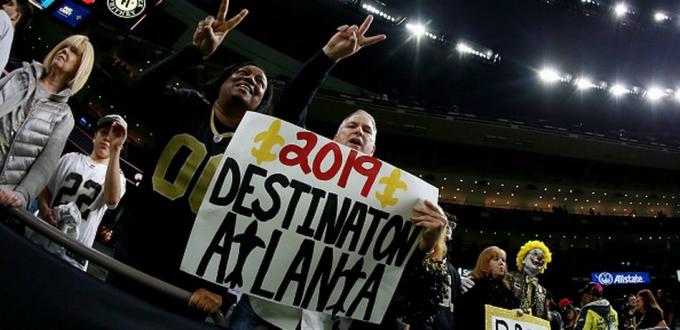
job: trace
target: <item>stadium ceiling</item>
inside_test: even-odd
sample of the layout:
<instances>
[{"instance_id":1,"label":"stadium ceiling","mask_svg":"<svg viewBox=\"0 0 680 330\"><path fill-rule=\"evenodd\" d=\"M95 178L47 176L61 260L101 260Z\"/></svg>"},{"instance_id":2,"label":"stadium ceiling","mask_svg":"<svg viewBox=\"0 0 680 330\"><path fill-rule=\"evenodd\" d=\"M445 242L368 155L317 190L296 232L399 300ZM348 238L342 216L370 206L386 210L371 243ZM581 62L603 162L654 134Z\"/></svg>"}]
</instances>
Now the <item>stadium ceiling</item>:
<instances>
[{"instance_id":1,"label":"stadium ceiling","mask_svg":"<svg viewBox=\"0 0 680 330\"><path fill-rule=\"evenodd\" d=\"M630 15L616 16L616 2L601 1L599 7L586 10L588 3L580 1L504 1L482 0L476 1L394 0L390 1L314 0L299 2L273 0L252 2L233 0L231 5L234 10L247 7L251 13L238 30L284 53L303 61L320 48L337 26L348 23L359 24L368 12L377 17L370 32L387 34L389 39L342 63L334 71L334 75L377 94L385 94L392 100L407 104L417 104L427 108L434 105L456 105L465 112L523 120L548 120L565 126L578 125L597 131L623 130L651 135L675 136L680 104L673 93L680 88L680 73L676 70L680 55L680 22L677 5L670 1L626 1ZM571 75L569 83L548 86L539 79L540 70L550 64ZM190 0L208 12L214 11L215 1ZM640 97L613 97L621 91L617 84ZM668 19L655 20L657 11L663 11Z\"/></svg>"}]
</instances>

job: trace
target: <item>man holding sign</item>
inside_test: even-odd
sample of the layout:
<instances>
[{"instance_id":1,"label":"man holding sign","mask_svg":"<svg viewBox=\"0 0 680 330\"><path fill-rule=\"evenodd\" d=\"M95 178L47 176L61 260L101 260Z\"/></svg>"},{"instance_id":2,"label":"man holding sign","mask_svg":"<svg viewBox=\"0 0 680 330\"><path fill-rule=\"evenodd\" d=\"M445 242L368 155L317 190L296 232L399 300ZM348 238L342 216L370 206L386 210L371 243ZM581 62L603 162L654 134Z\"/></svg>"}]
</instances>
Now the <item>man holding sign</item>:
<instances>
[{"instance_id":1,"label":"man holding sign","mask_svg":"<svg viewBox=\"0 0 680 330\"><path fill-rule=\"evenodd\" d=\"M239 24L249 12L245 9L227 21L228 0L223 0L216 18L210 16L199 22L193 37L193 43L148 69L135 80L129 88L137 113L157 133L155 145L142 165L146 176L136 191L130 193L125 214L121 223L119 244L116 248L116 258L146 272L194 292L189 305L199 312L197 318L203 318L205 314L214 312L221 306L224 289L216 286L205 289L205 282L179 272L179 264L198 209L224 151L244 116L248 112L272 113L277 117L302 125L305 119L306 107L334 64L366 47L385 39L385 35L365 36L373 18L369 16L360 27L346 25L339 27L323 48L309 61L291 82L272 112L271 105L272 89L262 68L254 64L244 63L227 68L217 79L206 85L207 100L196 91L167 86L171 79L213 54L229 32ZM114 278L115 284L173 310L186 314L191 312L181 305L171 306L164 297L138 287L119 278ZM143 209L150 211L142 216Z\"/></svg>"},{"instance_id":2,"label":"man holding sign","mask_svg":"<svg viewBox=\"0 0 680 330\"><path fill-rule=\"evenodd\" d=\"M260 326L268 328L329 328L335 315L377 323L381 321L415 245L419 247L410 259L419 264L442 237L446 218L439 206L421 199L434 200L438 194L436 188L371 156L375 148L376 127L373 118L365 111L357 111L344 120L335 137L334 142L271 117L249 114L244 120L250 129L238 131L221 164L201 206L182 264L182 270L218 284L263 298L244 297L236 308L230 326L234 329L250 329Z\"/></svg>"}]
</instances>

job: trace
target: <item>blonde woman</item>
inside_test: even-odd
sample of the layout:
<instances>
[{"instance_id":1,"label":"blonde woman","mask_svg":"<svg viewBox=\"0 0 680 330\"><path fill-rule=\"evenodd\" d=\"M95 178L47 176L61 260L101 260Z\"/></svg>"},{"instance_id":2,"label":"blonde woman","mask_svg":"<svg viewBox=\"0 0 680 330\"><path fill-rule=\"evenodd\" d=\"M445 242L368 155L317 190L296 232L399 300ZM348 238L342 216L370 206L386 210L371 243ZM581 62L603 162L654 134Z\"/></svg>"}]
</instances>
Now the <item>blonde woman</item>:
<instances>
[{"instance_id":1,"label":"blonde woman","mask_svg":"<svg viewBox=\"0 0 680 330\"><path fill-rule=\"evenodd\" d=\"M52 49L42 63L24 63L22 67L13 71L0 80L0 178L0 206L24 207L38 196L53 173L68 137L74 125L73 115L67 103L68 99L85 85L94 64L94 49L86 36L75 35L65 39Z\"/></svg>"}]
</instances>

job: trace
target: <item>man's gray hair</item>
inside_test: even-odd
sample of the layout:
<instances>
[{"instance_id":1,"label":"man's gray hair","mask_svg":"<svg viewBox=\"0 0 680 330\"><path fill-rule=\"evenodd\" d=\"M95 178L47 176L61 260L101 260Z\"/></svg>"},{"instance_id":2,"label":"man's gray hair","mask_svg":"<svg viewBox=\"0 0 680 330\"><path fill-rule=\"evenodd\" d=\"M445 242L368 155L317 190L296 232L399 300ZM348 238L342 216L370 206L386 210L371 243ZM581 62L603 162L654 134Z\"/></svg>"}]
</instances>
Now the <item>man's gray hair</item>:
<instances>
[{"instance_id":1,"label":"man's gray hair","mask_svg":"<svg viewBox=\"0 0 680 330\"><path fill-rule=\"evenodd\" d=\"M369 118L373 126L374 132L377 138L377 127L376 122L373 116L365 110L360 109L353 112L343 119L343 120L337 130L336 135L338 134L345 123L347 121L352 117L356 115L363 115Z\"/></svg>"}]
</instances>

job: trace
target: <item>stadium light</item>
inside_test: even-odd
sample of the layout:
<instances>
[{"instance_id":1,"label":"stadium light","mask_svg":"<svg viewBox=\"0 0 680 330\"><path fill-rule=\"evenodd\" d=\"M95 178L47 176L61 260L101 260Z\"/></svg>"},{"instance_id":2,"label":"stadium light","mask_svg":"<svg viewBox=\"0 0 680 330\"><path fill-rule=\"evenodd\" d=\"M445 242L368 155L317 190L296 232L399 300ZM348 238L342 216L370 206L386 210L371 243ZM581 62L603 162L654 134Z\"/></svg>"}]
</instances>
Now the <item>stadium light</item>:
<instances>
[{"instance_id":1,"label":"stadium light","mask_svg":"<svg viewBox=\"0 0 680 330\"><path fill-rule=\"evenodd\" d=\"M587 16L599 15L601 11L601 5L602 5L599 1L593 0L581 0L581 9L584 15Z\"/></svg>"},{"instance_id":2,"label":"stadium light","mask_svg":"<svg viewBox=\"0 0 680 330\"><path fill-rule=\"evenodd\" d=\"M680 89L677 90L672 93L669 93L673 95L676 101L680 102Z\"/></svg>"},{"instance_id":3,"label":"stadium light","mask_svg":"<svg viewBox=\"0 0 680 330\"><path fill-rule=\"evenodd\" d=\"M496 64L500 62L501 58L499 54L490 49L474 43L467 41L460 41L456 43L455 50L462 56L469 55L467 54L473 55L487 62L492 64Z\"/></svg>"},{"instance_id":4,"label":"stadium light","mask_svg":"<svg viewBox=\"0 0 680 330\"><path fill-rule=\"evenodd\" d=\"M615 83L610 89L610 92L613 96L618 97L622 96L627 93L629 93L629 91L625 86L625 85L619 83Z\"/></svg>"},{"instance_id":5,"label":"stadium light","mask_svg":"<svg viewBox=\"0 0 680 330\"><path fill-rule=\"evenodd\" d=\"M625 15L629 13L629 11L628 7L625 3L621 2L621 3L616 4L613 9L616 17L621 18L625 16Z\"/></svg>"},{"instance_id":6,"label":"stadium light","mask_svg":"<svg viewBox=\"0 0 680 330\"><path fill-rule=\"evenodd\" d=\"M394 17L369 4L362 4L361 8L365 10L367 12L375 15L391 22L396 22L396 18Z\"/></svg>"},{"instance_id":7,"label":"stadium light","mask_svg":"<svg viewBox=\"0 0 680 330\"><path fill-rule=\"evenodd\" d=\"M670 20L670 16L668 16L665 12L661 11L658 11L654 13L654 21L659 23L662 22Z\"/></svg>"},{"instance_id":8,"label":"stadium light","mask_svg":"<svg viewBox=\"0 0 680 330\"><path fill-rule=\"evenodd\" d=\"M578 77L574 82L575 85L578 90L584 90L597 87L597 85L593 84L591 80L589 78L585 77Z\"/></svg>"},{"instance_id":9,"label":"stadium light","mask_svg":"<svg viewBox=\"0 0 680 330\"><path fill-rule=\"evenodd\" d=\"M548 83L553 83L561 80L561 77L559 71L551 67L545 67L539 71L539 77L543 82Z\"/></svg>"},{"instance_id":10,"label":"stadium light","mask_svg":"<svg viewBox=\"0 0 680 330\"><path fill-rule=\"evenodd\" d=\"M469 45L464 42L458 42L456 45L456 49L459 53L463 54L470 53L475 53L475 50L469 46Z\"/></svg>"},{"instance_id":11,"label":"stadium light","mask_svg":"<svg viewBox=\"0 0 680 330\"><path fill-rule=\"evenodd\" d=\"M606 90L608 86L608 83L604 81L600 81L599 83L595 85L595 88L602 90ZM605 194L606 196L606 193Z\"/></svg>"},{"instance_id":12,"label":"stadium light","mask_svg":"<svg viewBox=\"0 0 680 330\"><path fill-rule=\"evenodd\" d=\"M427 33L425 26L419 23L407 23L406 25L406 29L411 32L411 33L417 37L419 37Z\"/></svg>"},{"instance_id":13,"label":"stadium light","mask_svg":"<svg viewBox=\"0 0 680 330\"><path fill-rule=\"evenodd\" d=\"M665 91L661 88L654 86L655 87L650 87L644 94L647 99L651 102L655 102L661 99L666 95Z\"/></svg>"},{"instance_id":14,"label":"stadium light","mask_svg":"<svg viewBox=\"0 0 680 330\"><path fill-rule=\"evenodd\" d=\"M445 42L444 36L439 34L434 33L428 30L422 23L415 22L413 23L407 23L405 28L417 38L420 38L421 36L425 36L432 40L437 41L443 43Z\"/></svg>"},{"instance_id":15,"label":"stadium light","mask_svg":"<svg viewBox=\"0 0 680 330\"><path fill-rule=\"evenodd\" d=\"M361 0L355 2L358 3L358 7L366 13L374 15L375 17L396 25L403 23L407 17L392 8L388 7L384 2L373 0Z\"/></svg>"}]
</instances>

